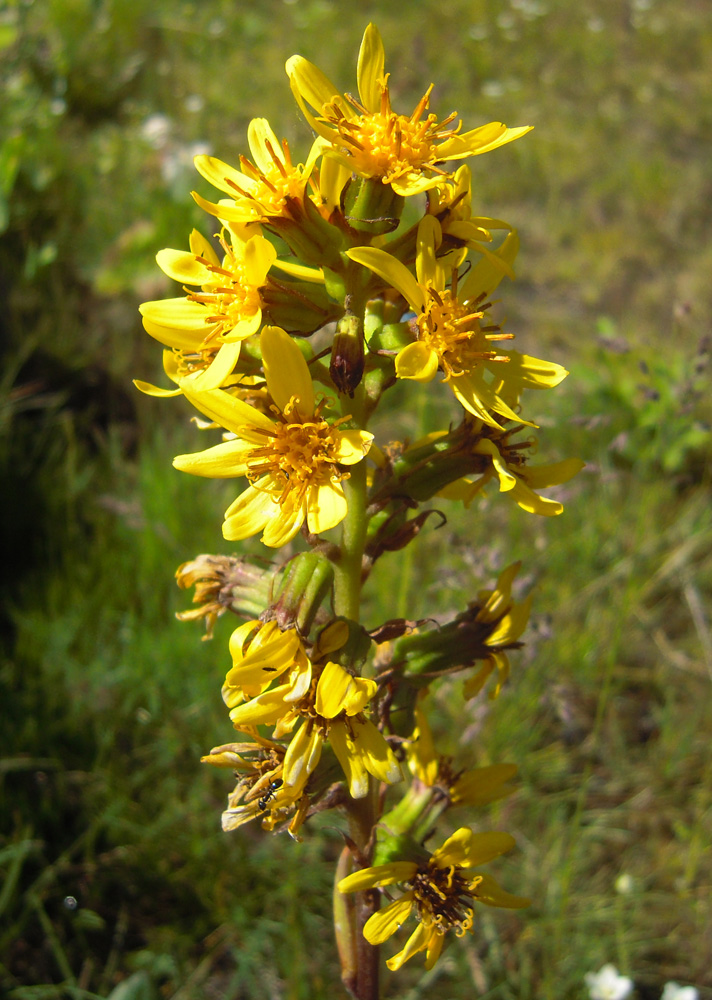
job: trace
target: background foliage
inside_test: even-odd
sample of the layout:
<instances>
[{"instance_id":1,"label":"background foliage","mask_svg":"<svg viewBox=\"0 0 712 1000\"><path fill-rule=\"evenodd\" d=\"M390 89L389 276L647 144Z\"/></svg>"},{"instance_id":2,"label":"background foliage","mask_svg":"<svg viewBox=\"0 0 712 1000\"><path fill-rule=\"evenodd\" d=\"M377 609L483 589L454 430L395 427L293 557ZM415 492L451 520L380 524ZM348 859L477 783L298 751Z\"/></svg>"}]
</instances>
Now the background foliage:
<instances>
[{"instance_id":1,"label":"background foliage","mask_svg":"<svg viewBox=\"0 0 712 1000\"><path fill-rule=\"evenodd\" d=\"M212 645L172 616L187 600L173 585L172 568L200 551L217 551L226 488L173 472L171 454L196 446L182 402L139 399L130 378L159 379L160 353L141 331L136 304L172 292L153 261L158 248L186 246L189 228L208 224L188 195L191 188L212 194L192 169L192 155L206 149L232 163L244 149L247 121L262 115L304 155L310 140L292 102L282 64L295 51L312 59L336 81L354 88L357 45L368 17L384 34L395 105L410 108L434 79L436 111L459 110L468 127L492 119L537 126L524 140L472 162L481 211L517 223L522 239L518 281L502 296L519 348L566 363L572 376L539 407L543 459L582 455L588 467L567 489L565 515L543 523L496 496L467 512L448 511L448 523L373 581L372 619L454 611L513 558L525 559L525 587L536 585L535 615L512 682L494 706L477 700L451 725L452 688L440 688L441 725L463 765L515 760L522 776L519 793L482 818L482 826L513 830L521 849L502 865L507 886L536 900L524 915L483 914L479 933L451 948L429 976L410 968L386 981L387 996L438 995L516 1000L582 997L584 972L611 960L637 981L640 998L657 998L666 979L693 982L712 998L710 682L712 678L709 387L712 191L712 33L707 0L457 0L363 3L361 9L324 0L170 2L166 0L6 0L0 12L0 338L0 518L3 551L0 740L0 992L16 1000L55 998L320 998L340 989L329 929L330 877L340 835L326 822L299 846L246 828L229 837L219 831L219 816L228 782L198 765L199 754L231 737L219 694L230 622L222 619ZM438 409L437 393L427 391L415 411L393 410L394 436L416 435Z\"/></svg>"}]
</instances>

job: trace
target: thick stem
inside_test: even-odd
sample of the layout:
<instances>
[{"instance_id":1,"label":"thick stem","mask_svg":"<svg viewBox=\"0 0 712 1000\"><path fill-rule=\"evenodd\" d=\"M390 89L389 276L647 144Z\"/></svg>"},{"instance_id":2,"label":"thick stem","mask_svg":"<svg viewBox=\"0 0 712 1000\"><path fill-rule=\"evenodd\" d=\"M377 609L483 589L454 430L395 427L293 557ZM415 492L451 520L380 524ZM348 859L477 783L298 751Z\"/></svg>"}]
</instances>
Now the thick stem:
<instances>
[{"instance_id":1,"label":"thick stem","mask_svg":"<svg viewBox=\"0 0 712 1000\"><path fill-rule=\"evenodd\" d=\"M337 614L358 622L360 618L360 609L363 556L366 538L367 520L366 516L367 494L366 463L362 460L350 469L350 477L344 484L348 507L347 515L343 522L340 554L334 568L334 609ZM354 894L352 919L349 926L353 936L350 948L346 949L347 962L342 964L345 984L356 1000L379 1000L379 949L369 944L363 936L363 928L368 918L380 907L380 895L375 889ZM368 794L360 799L351 799L346 803L351 837L363 862L368 863L372 849L371 837L378 818L378 782L370 776ZM364 397L363 386L359 386L353 398L342 396L342 413L351 415L357 427L364 427ZM339 908L335 908L335 921L343 923Z\"/></svg>"},{"instance_id":2,"label":"thick stem","mask_svg":"<svg viewBox=\"0 0 712 1000\"><path fill-rule=\"evenodd\" d=\"M362 577L362 567L367 525L366 511L367 499L366 461L362 460L350 468L350 477L343 482L347 503L347 514L342 524L342 533L340 553L334 572L334 608L336 613L357 622L359 618ZM342 414L352 416L357 427L365 429L362 417L364 408L363 387L359 386L353 399L342 396Z\"/></svg>"}]
</instances>

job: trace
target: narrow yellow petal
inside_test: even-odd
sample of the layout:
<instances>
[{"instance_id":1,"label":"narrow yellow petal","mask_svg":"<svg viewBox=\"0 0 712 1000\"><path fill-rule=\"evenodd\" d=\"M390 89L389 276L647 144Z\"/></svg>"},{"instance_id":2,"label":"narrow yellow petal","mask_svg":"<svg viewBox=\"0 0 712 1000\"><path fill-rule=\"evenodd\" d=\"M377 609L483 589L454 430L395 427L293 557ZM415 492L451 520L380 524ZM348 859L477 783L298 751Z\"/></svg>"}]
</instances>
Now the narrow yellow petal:
<instances>
[{"instance_id":1,"label":"narrow yellow petal","mask_svg":"<svg viewBox=\"0 0 712 1000\"><path fill-rule=\"evenodd\" d=\"M290 493L279 505L273 503L273 511L272 516L266 525L261 540L265 545L275 548L279 548L291 541L299 531L306 517L305 501Z\"/></svg>"},{"instance_id":2,"label":"narrow yellow petal","mask_svg":"<svg viewBox=\"0 0 712 1000\"><path fill-rule=\"evenodd\" d=\"M529 486L533 489L541 489L566 483L585 467L585 463L577 458L569 458L556 463L538 466L527 466L521 471Z\"/></svg>"},{"instance_id":3,"label":"narrow yellow petal","mask_svg":"<svg viewBox=\"0 0 712 1000\"><path fill-rule=\"evenodd\" d=\"M210 183L215 187L234 198L240 192L245 190L247 178L238 170L217 158L209 155L199 155L194 158L194 164L199 173Z\"/></svg>"},{"instance_id":4,"label":"narrow yellow petal","mask_svg":"<svg viewBox=\"0 0 712 1000\"><path fill-rule=\"evenodd\" d=\"M401 262L391 255L375 247L360 247L346 251L347 256L378 274L383 280L401 293L415 312L419 312L425 307L425 296L423 291L413 275Z\"/></svg>"},{"instance_id":5,"label":"narrow yellow petal","mask_svg":"<svg viewBox=\"0 0 712 1000\"><path fill-rule=\"evenodd\" d=\"M409 916L413 903L413 893L407 894L371 915L364 926L363 933L367 941L374 946L381 944L396 932Z\"/></svg>"},{"instance_id":6,"label":"narrow yellow petal","mask_svg":"<svg viewBox=\"0 0 712 1000\"><path fill-rule=\"evenodd\" d=\"M219 444L200 452L175 456L173 463L175 468L191 474L211 478L232 478L245 474L247 470L245 462L246 454L244 442L231 440Z\"/></svg>"},{"instance_id":7,"label":"narrow yellow petal","mask_svg":"<svg viewBox=\"0 0 712 1000\"><path fill-rule=\"evenodd\" d=\"M369 24L365 30L359 53L357 67L357 82L360 99L364 107L371 113L379 113L381 106L381 85L384 79L385 67L385 57L383 44L379 31L373 24Z\"/></svg>"},{"instance_id":8,"label":"narrow yellow petal","mask_svg":"<svg viewBox=\"0 0 712 1000\"><path fill-rule=\"evenodd\" d=\"M265 326L260 336L260 344L268 389L277 406L283 411L293 396L298 399L297 411L302 420L312 419L315 404L313 384L307 364L299 348L292 338L281 328L274 326Z\"/></svg>"},{"instance_id":9,"label":"narrow yellow petal","mask_svg":"<svg viewBox=\"0 0 712 1000\"><path fill-rule=\"evenodd\" d=\"M420 923L411 935L402 950L391 958L387 960L386 964L390 971L396 971L401 968L403 964L415 955L428 947L431 935L436 932L429 928L426 928L424 924Z\"/></svg>"},{"instance_id":10,"label":"narrow yellow petal","mask_svg":"<svg viewBox=\"0 0 712 1000\"><path fill-rule=\"evenodd\" d=\"M382 734L373 723L368 720L354 722L354 747L361 756L366 770L379 780L389 784L395 783L403 779L403 775L401 766Z\"/></svg>"},{"instance_id":11,"label":"narrow yellow petal","mask_svg":"<svg viewBox=\"0 0 712 1000\"><path fill-rule=\"evenodd\" d=\"M284 757L283 772L284 785L289 789L302 789L311 773L315 770L321 756L323 741L318 729L308 723L304 723L292 739Z\"/></svg>"},{"instance_id":12,"label":"narrow yellow petal","mask_svg":"<svg viewBox=\"0 0 712 1000\"><path fill-rule=\"evenodd\" d=\"M198 230L193 229L190 235L189 241L191 253L204 258L211 264L215 266L220 266L220 261L212 245Z\"/></svg>"},{"instance_id":13,"label":"narrow yellow petal","mask_svg":"<svg viewBox=\"0 0 712 1000\"><path fill-rule=\"evenodd\" d=\"M356 753L352 742L348 736L344 723L337 721L331 723L329 730L329 742L344 772L351 796L355 798L362 798L368 793L368 775L362 757Z\"/></svg>"},{"instance_id":14,"label":"narrow yellow petal","mask_svg":"<svg viewBox=\"0 0 712 1000\"><path fill-rule=\"evenodd\" d=\"M244 253L245 275L246 283L256 288L264 284L268 273L277 256L277 252L273 245L264 237L260 235L250 237L245 246Z\"/></svg>"},{"instance_id":15,"label":"narrow yellow petal","mask_svg":"<svg viewBox=\"0 0 712 1000\"><path fill-rule=\"evenodd\" d=\"M274 160L271 154L270 148L281 162L285 163L281 144L266 119L262 118L255 118L249 122L247 134L249 147L255 164L263 173L267 173L274 167Z\"/></svg>"},{"instance_id":16,"label":"narrow yellow petal","mask_svg":"<svg viewBox=\"0 0 712 1000\"><path fill-rule=\"evenodd\" d=\"M439 221L432 215L426 215L421 221L418 226L416 244L417 248L416 265L417 280L419 285L426 286L430 285L439 288L444 287L444 276L436 256L436 251L442 241L442 231Z\"/></svg>"},{"instance_id":17,"label":"narrow yellow petal","mask_svg":"<svg viewBox=\"0 0 712 1000\"><path fill-rule=\"evenodd\" d=\"M209 328L205 321L208 313L204 306L190 300L185 297L145 302L138 307L143 318L161 326L181 330L203 330L206 334Z\"/></svg>"},{"instance_id":18,"label":"narrow yellow petal","mask_svg":"<svg viewBox=\"0 0 712 1000\"><path fill-rule=\"evenodd\" d=\"M164 398L181 395L183 390L181 388L170 390L161 388L141 380L135 379L133 383L139 391L150 396Z\"/></svg>"},{"instance_id":19,"label":"narrow yellow petal","mask_svg":"<svg viewBox=\"0 0 712 1000\"><path fill-rule=\"evenodd\" d=\"M346 877L339 882L337 888L343 893L354 891L360 891L378 886L384 886L408 881L417 873L417 863L408 861L399 861L366 868L357 871Z\"/></svg>"}]
</instances>

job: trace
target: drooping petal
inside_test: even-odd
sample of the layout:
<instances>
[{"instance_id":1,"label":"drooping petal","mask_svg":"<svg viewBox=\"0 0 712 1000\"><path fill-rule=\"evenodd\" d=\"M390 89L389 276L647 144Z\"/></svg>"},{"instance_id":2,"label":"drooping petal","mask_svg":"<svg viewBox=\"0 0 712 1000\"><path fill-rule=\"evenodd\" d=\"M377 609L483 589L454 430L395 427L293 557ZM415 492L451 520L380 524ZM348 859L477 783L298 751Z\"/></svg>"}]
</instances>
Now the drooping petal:
<instances>
[{"instance_id":1,"label":"drooping petal","mask_svg":"<svg viewBox=\"0 0 712 1000\"><path fill-rule=\"evenodd\" d=\"M199 173L216 188L233 197L249 189L249 179L240 171L217 158L212 156L202 154L194 157L194 164Z\"/></svg>"},{"instance_id":2,"label":"drooping petal","mask_svg":"<svg viewBox=\"0 0 712 1000\"><path fill-rule=\"evenodd\" d=\"M289 789L302 789L306 783L310 774L314 771L321 757L323 742L322 738L316 726L305 723L299 729L292 739L284 757L283 772L284 785Z\"/></svg>"},{"instance_id":3,"label":"drooping petal","mask_svg":"<svg viewBox=\"0 0 712 1000\"><path fill-rule=\"evenodd\" d=\"M233 541L241 540L250 537L263 529L275 512L275 504L270 494L259 488L261 481L254 485L250 485L231 505L226 512L222 528L224 538Z\"/></svg>"},{"instance_id":4,"label":"drooping petal","mask_svg":"<svg viewBox=\"0 0 712 1000\"><path fill-rule=\"evenodd\" d=\"M185 392L186 398L201 412L226 429L253 442L262 442L264 437L254 436L254 429L258 428L273 435L275 428L274 422L260 411L220 388L199 393ZM249 436L252 429L253 436Z\"/></svg>"},{"instance_id":5,"label":"drooping petal","mask_svg":"<svg viewBox=\"0 0 712 1000\"><path fill-rule=\"evenodd\" d=\"M397 954L387 960L386 964L390 971L396 971L402 967L402 965L415 955L428 947L431 934L435 932L428 928L426 928L424 924L420 923L411 935L406 943L405 947Z\"/></svg>"},{"instance_id":6,"label":"drooping petal","mask_svg":"<svg viewBox=\"0 0 712 1000\"><path fill-rule=\"evenodd\" d=\"M396 932L409 916L413 903L413 893L409 892L399 899L392 902L384 908L373 913L366 922L363 929L364 936L369 943L375 946L381 944Z\"/></svg>"},{"instance_id":7,"label":"drooping petal","mask_svg":"<svg viewBox=\"0 0 712 1000\"><path fill-rule=\"evenodd\" d=\"M354 722L354 745L361 757L367 770L380 781L390 784L400 781L403 777L401 766L383 735L373 723L367 720Z\"/></svg>"},{"instance_id":8,"label":"drooping petal","mask_svg":"<svg viewBox=\"0 0 712 1000\"><path fill-rule=\"evenodd\" d=\"M577 458L569 458L558 462L540 466L527 466L524 471L524 475L529 486L533 489L541 489L566 483L585 467L585 463Z\"/></svg>"},{"instance_id":9,"label":"drooping petal","mask_svg":"<svg viewBox=\"0 0 712 1000\"><path fill-rule=\"evenodd\" d=\"M462 301L472 301L476 299L482 294L491 295L506 275L513 276L513 264L519 249L519 238L516 230L511 230L498 250L478 262L471 270L458 294Z\"/></svg>"},{"instance_id":10,"label":"drooping petal","mask_svg":"<svg viewBox=\"0 0 712 1000\"><path fill-rule=\"evenodd\" d=\"M437 931L431 931L428 939L425 966L425 970L428 971L432 969L436 963L441 953L445 938L444 934L437 933Z\"/></svg>"},{"instance_id":11,"label":"drooping petal","mask_svg":"<svg viewBox=\"0 0 712 1000\"><path fill-rule=\"evenodd\" d=\"M368 774L363 759L356 751L353 743L348 734L344 723L338 720L331 723L329 730L329 742L344 772L349 789L350 795L354 798L362 798L368 793Z\"/></svg>"},{"instance_id":12,"label":"drooping petal","mask_svg":"<svg viewBox=\"0 0 712 1000\"><path fill-rule=\"evenodd\" d=\"M193 376L188 376L186 380L192 392L201 392L219 388L233 372L241 350L241 341L236 341L232 343L225 343L221 345L213 361L207 369Z\"/></svg>"},{"instance_id":13,"label":"drooping petal","mask_svg":"<svg viewBox=\"0 0 712 1000\"><path fill-rule=\"evenodd\" d=\"M277 251L270 241L260 235L255 235L248 240L244 249L245 282L255 288L265 283L267 274L277 257Z\"/></svg>"},{"instance_id":14,"label":"drooping petal","mask_svg":"<svg viewBox=\"0 0 712 1000\"><path fill-rule=\"evenodd\" d=\"M185 297L179 297L146 302L139 306L139 311L144 318L162 327L186 331L202 329L207 334L209 326L205 323L207 312L204 306Z\"/></svg>"},{"instance_id":15,"label":"drooping petal","mask_svg":"<svg viewBox=\"0 0 712 1000\"><path fill-rule=\"evenodd\" d=\"M269 547L278 548L286 544L296 536L305 520L306 512L305 500L291 493L284 497L279 505L273 504L272 516L267 522L261 541Z\"/></svg>"}]
</instances>

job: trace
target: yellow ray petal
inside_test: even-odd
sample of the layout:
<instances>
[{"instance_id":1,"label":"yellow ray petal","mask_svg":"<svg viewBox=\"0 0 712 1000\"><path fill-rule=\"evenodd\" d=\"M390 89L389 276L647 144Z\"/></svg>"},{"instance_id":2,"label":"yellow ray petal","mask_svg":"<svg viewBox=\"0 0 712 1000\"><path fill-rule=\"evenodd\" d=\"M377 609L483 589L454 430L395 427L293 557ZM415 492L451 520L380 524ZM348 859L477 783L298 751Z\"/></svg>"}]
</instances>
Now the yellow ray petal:
<instances>
[{"instance_id":1,"label":"yellow ray petal","mask_svg":"<svg viewBox=\"0 0 712 1000\"><path fill-rule=\"evenodd\" d=\"M319 534L332 528L343 521L347 513L347 503L342 484L335 482L327 481L326 483L316 484L309 489L307 496L307 521L310 532Z\"/></svg>"},{"instance_id":2,"label":"yellow ray petal","mask_svg":"<svg viewBox=\"0 0 712 1000\"><path fill-rule=\"evenodd\" d=\"M413 893L409 892L399 899L392 902L387 906L371 915L364 926L363 932L366 939L372 945L380 945L397 931L409 916L413 903Z\"/></svg>"},{"instance_id":3,"label":"yellow ray petal","mask_svg":"<svg viewBox=\"0 0 712 1000\"><path fill-rule=\"evenodd\" d=\"M379 112L381 105L381 84L384 78L385 66L385 57L383 43L378 29L371 22L365 30L358 56L357 71L357 82L360 99L364 107L371 113Z\"/></svg>"},{"instance_id":4,"label":"yellow ray petal","mask_svg":"<svg viewBox=\"0 0 712 1000\"><path fill-rule=\"evenodd\" d=\"M415 278L407 268L401 262L391 255L375 247L359 247L346 251L347 256L378 274L383 280L401 293L415 312L419 312L425 307L425 294Z\"/></svg>"},{"instance_id":5,"label":"yellow ray petal","mask_svg":"<svg viewBox=\"0 0 712 1000\"><path fill-rule=\"evenodd\" d=\"M351 874L340 881L337 887L340 892L362 891L365 889L405 882L412 878L417 872L417 863L408 861L397 861L362 869Z\"/></svg>"},{"instance_id":6,"label":"yellow ray petal","mask_svg":"<svg viewBox=\"0 0 712 1000\"><path fill-rule=\"evenodd\" d=\"M260 336L260 344L268 389L277 406L283 411L293 396L298 398L297 412L302 420L310 420L314 412L314 391L311 376L305 359L295 342L284 330L275 326L266 326Z\"/></svg>"},{"instance_id":7,"label":"yellow ray petal","mask_svg":"<svg viewBox=\"0 0 712 1000\"><path fill-rule=\"evenodd\" d=\"M398 378L410 379L422 383L431 382L437 373L439 364L438 353L421 340L408 345L398 353L395 364L396 374Z\"/></svg>"},{"instance_id":8,"label":"yellow ray petal","mask_svg":"<svg viewBox=\"0 0 712 1000\"><path fill-rule=\"evenodd\" d=\"M155 256L159 266L167 276L181 283L202 285L215 278L214 273L191 252L168 249L163 249Z\"/></svg>"}]
</instances>

